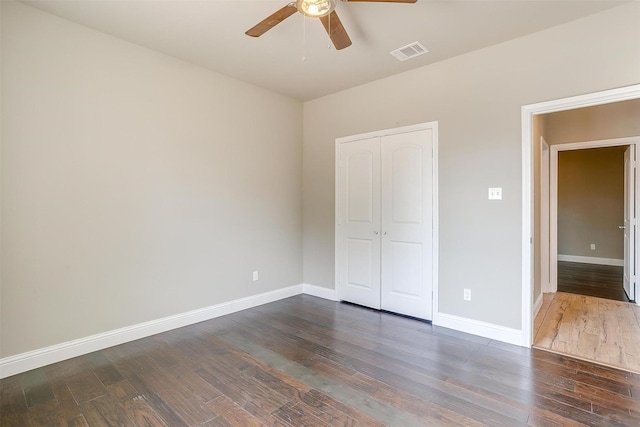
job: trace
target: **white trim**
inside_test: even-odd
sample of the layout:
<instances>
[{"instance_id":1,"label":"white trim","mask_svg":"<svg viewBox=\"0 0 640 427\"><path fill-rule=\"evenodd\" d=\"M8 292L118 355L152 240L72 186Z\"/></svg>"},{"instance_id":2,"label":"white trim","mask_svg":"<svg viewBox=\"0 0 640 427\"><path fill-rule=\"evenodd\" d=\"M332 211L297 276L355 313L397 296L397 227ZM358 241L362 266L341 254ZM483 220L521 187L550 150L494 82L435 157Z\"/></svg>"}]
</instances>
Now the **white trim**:
<instances>
[{"instance_id":1,"label":"white trim","mask_svg":"<svg viewBox=\"0 0 640 427\"><path fill-rule=\"evenodd\" d=\"M532 144L533 120L533 113L528 112L526 107L522 107L522 139L523 143L522 156L522 229L521 233L522 243L522 258L521 279L522 283L521 300L521 341L520 345L530 347L533 340L532 303L533 289L533 240L533 204L534 197L532 172L533 168Z\"/></svg>"},{"instance_id":2,"label":"white trim","mask_svg":"<svg viewBox=\"0 0 640 427\"><path fill-rule=\"evenodd\" d=\"M305 294L325 299L333 301L338 301L337 293L335 289L332 289L320 286L305 283L302 286L302 292Z\"/></svg>"},{"instance_id":3,"label":"white trim","mask_svg":"<svg viewBox=\"0 0 640 427\"><path fill-rule=\"evenodd\" d=\"M539 296L536 299L533 310L533 317L535 320L535 318L538 314L543 304L543 297L544 293L541 292Z\"/></svg>"},{"instance_id":4,"label":"white trim","mask_svg":"<svg viewBox=\"0 0 640 427\"><path fill-rule=\"evenodd\" d=\"M39 349L0 359L0 378L4 378L33 369L92 352L131 341L211 319L300 294L303 292L304 285L295 285L289 287L207 307L130 326L70 341Z\"/></svg>"},{"instance_id":5,"label":"white trim","mask_svg":"<svg viewBox=\"0 0 640 427\"><path fill-rule=\"evenodd\" d=\"M438 178L439 174L438 163L439 165L438 149L439 145L438 122L433 122L433 136L434 140L433 147L432 170L433 189L432 204L432 285L432 320L435 319L439 309L439 220L439 183Z\"/></svg>"},{"instance_id":6,"label":"white trim","mask_svg":"<svg viewBox=\"0 0 640 427\"><path fill-rule=\"evenodd\" d=\"M550 254L549 250L550 246L550 210L549 203L550 197L549 193L550 189L550 147L544 137L540 135L540 236L539 240L540 244L540 269L539 273L540 279L540 294L551 292L550 265Z\"/></svg>"},{"instance_id":7,"label":"white trim","mask_svg":"<svg viewBox=\"0 0 640 427\"><path fill-rule=\"evenodd\" d=\"M520 346L522 345L522 331L485 322L465 318L445 313L438 313L437 322L434 318L433 325L451 329L483 337Z\"/></svg>"},{"instance_id":8,"label":"white trim","mask_svg":"<svg viewBox=\"0 0 640 427\"><path fill-rule=\"evenodd\" d=\"M532 282L532 232L533 206L532 202L533 190L532 142L533 116L537 114L542 114L640 98L640 84L545 102L523 106L521 111L522 123L522 207L522 320L522 345L530 347L532 343L533 318L531 302L533 289Z\"/></svg>"},{"instance_id":9,"label":"white trim","mask_svg":"<svg viewBox=\"0 0 640 427\"><path fill-rule=\"evenodd\" d=\"M365 133L359 134L336 138L336 148L340 144L373 138L412 132L421 130L425 130L437 128L438 122L433 120L432 122L428 122L400 127L374 131ZM436 141L437 133L434 131L434 141Z\"/></svg>"},{"instance_id":10,"label":"white trim","mask_svg":"<svg viewBox=\"0 0 640 427\"><path fill-rule=\"evenodd\" d=\"M557 261L563 261L581 263L602 265L613 266L624 266L624 259L616 259L595 257L577 256L573 255L557 254Z\"/></svg>"},{"instance_id":11,"label":"white trim","mask_svg":"<svg viewBox=\"0 0 640 427\"><path fill-rule=\"evenodd\" d=\"M558 151L552 149L550 152L550 180L549 203L549 228L550 232L549 237L549 276L550 280L549 285L549 292L553 293L557 292L557 260L558 256L557 249L557 233L558 235L557 223L558 177L557 171L558 169Z\"/></svg>"},{"instance_id":12,"label":"white trim","mask_svg":"<svg viewBox=\"0 0 640 427\"><path fill-rule=\"evenodd\" d=\"M559 163L558 165L559 152L566 151L600 148L631 145L640 145L640 136L629 137L579 142L551 145L550 160L550 198L549 202L550 216L550 292L557 292L557 262L562 260L557 252L558 248L558 230L557 226L558 218L558 181ZM574 261L594 264L615 265L619 264L610 264L603 262ZM636 189L640 183L640 176L636 176ZM636 203L638 203L638 197L636 192ZM570 261L568 258L563 260Z\"/></svg>"},{"instance_id":13,"label":"white trim","mask_svg":"<svg viewBox=\"0 0 640 427\"><path fill-rule=\"evenodd\" d=\"M578 142L551 145L552 151L567 151L600 148L637 144L640 136L634 136L630 137L617 138L609 139Z\"/></svg>"}]
</instances>

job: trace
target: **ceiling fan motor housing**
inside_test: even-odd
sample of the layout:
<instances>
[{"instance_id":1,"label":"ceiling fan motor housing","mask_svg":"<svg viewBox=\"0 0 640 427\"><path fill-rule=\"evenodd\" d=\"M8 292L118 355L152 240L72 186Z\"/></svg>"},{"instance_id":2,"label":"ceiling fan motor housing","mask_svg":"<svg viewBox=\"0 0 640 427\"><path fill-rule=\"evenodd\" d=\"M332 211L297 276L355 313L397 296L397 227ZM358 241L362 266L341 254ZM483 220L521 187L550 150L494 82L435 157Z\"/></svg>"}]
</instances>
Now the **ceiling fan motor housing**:
<instances>
[{"instance_id":1,"label":"ceiling fan motor housing","mask_svg":"<svg viewBox=\"0 0 640 427\"><path fill-rule=\"evenodd\" d=\"M313 17L320 17L325 16L329 14L335 9L336 5L336 0L296 0L296 7L298 11L306 16Z\"/></svg>"}]
</instances>

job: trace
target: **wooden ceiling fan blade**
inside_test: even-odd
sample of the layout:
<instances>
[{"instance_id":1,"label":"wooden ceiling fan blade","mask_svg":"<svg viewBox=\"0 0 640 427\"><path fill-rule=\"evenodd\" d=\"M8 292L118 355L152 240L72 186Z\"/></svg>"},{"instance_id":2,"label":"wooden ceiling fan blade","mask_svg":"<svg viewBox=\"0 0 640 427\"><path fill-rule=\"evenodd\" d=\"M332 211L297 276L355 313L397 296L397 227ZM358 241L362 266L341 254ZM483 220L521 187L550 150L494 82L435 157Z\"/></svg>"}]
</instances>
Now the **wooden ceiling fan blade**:
<instances>
[{"instance_id":1,"label":"wooden ceiling fan blade","mask_svg":"<svg viewBox=\"0 0 640 427\"><path fill-rule=\"evenodd\" d=\"M352 43L349 37L336 12L334 11L327 15L319 18L333 43L337 51L345 48L351 45Z\"/></svg>"},{"instance_id":2,"label":"wooden ceiling fan blade","mask_svg":"<svg viewBox=\"0 0 640 427\"><path fill-rule=\"evenodd\" d=\"M274 27L298 11L294 3L290 3L274 13L247 31L245 34L252 37L258 37Z\"/></svg>"},{"instance_id":3,"label":"wooden ceiling fan blade","mask_svg":"<svg viewBox=\"0 0 640 427\"><path fill-rule=\"evenodd\" d=\"M380 2L399 3L415 3L418 1L416 0L344 0L342 1L349 2Z\"/></svg>"}]
</instances>

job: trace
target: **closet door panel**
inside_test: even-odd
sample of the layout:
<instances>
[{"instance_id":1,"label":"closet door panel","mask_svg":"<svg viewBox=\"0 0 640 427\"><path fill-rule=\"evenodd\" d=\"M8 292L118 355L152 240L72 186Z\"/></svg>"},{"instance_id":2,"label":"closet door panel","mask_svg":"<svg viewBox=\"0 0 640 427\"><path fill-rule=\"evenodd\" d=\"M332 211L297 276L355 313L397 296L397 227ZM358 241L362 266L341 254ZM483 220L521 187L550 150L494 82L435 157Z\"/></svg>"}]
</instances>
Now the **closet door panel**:
<instances>
[{"instance_id":1,"label":"closet door panel","mask_svg":"<svg viewBox=\"0 0 640 427\"><path fill-rule=\"evenodd\" d=\"M414 132L385 136L381 142L382 159L382 199L381 308L395 312L429 320L432 318L432 256L431 252L433 236L432 229L432 193L433 189L432 166L433 136L432 130L423 130Z\"/></svg>"},{"instance_id":2,"label":"closet door panel","mask_svg":"<svg viewBox=\"0 0 640 427\"><path fill-rule=\"evenodd\" d=\"M373 308L380 309L380 173L380 138L374 138L342 144L339 152L337 224L338 230L337 236L338 298Z\"/></svg>"}]
</instances>

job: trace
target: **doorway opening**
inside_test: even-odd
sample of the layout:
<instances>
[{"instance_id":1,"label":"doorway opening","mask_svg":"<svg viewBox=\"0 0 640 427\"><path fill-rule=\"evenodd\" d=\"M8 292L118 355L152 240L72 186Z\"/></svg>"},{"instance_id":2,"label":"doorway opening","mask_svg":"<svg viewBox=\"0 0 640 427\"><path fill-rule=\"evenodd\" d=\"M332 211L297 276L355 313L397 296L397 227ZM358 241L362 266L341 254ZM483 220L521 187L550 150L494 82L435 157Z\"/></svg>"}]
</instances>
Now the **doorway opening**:
<instances>
[{"instance_id":1,"label":"doorway opening","mask_svg":"<svg viewBox=\"0 0 640 427\"><path fill-rule=\"evenodd\" d=\"M549 206L549 216L540 217L540 230L549 230L548 248L541 245L534 257L539 256L541 293L567 292L627 302L635 300L635 280L636 272L635 241L636 193L635 154L640 138L620 138L607 140L552 145L550 149L549 168L542 166L546 159L541 159L541 174L549 169L549 191L541 191L540 210ZM640 100L635 105L627 106L640 112ZM547 181L540 175L540 182Z\"/></svg>"},{"instance_id":2,"label":"doorway opening","mask_svg":"<svg viewBox=\"0 0 640 427\"><path fill-rule=\"evenodd\" d=\"M638 205L639 174L635 172L637 147L640 142L640 85L531 106L523 107L523 147L531 151L523 153L525 175L523 229L523 325L534 327L536 334L529 335L529 346L535 342L535 348L553 351L640 373L640 348L635 343L640 331L640 306L634 303L637 298L635 287L638 263L637 249L640 241L636 228ZM530 235L528 245L524 245L526 230Z\"/></svg>"},{"instance_id":3,"label":"doorway opening","mask_svg":"<svg viewBox=\"0 0 640 427\"><path fill-rule=\"evenodd\" d=\"M541 240L550 239L553 234L551 228L553 221L549 222L549 229L543 229L540 220L540 206L541 194L539 174L540 168L540 160L544 155L544 147L540 143L543 129L535 119L547 113L568 112L583 108L608 105L617 105L625 101L640 100L640 84L626 87L535 104L522 107L523 175L523 193L522 264L522 345L529 347L533 344L533 324L535 315L542 306L543 300L543 289L548 290L558 267L549 261L546 275L541 274L541 259L552 259L544 254L545 248L541 245ZM573 141L602 140L619 136L597 137L581 136ZM595 121L589 120L588 125L581 128L582 131L593 131ZM617 122L618 118L614 116L609 124L614 128L618 129ZM633 239L634 245L638 247L638 234ZM553 144L546 149L550 158ZM548 244L546 251L550 252L554 245ZM635 123L640 124L636 114ZM630 135L640 135L639 131Z\"/></svg>"}]
</instances>

